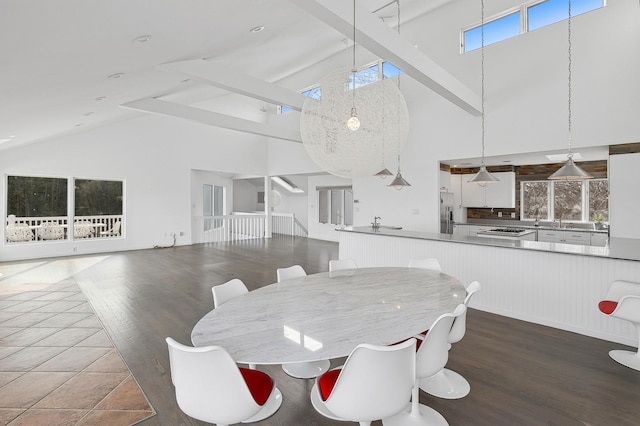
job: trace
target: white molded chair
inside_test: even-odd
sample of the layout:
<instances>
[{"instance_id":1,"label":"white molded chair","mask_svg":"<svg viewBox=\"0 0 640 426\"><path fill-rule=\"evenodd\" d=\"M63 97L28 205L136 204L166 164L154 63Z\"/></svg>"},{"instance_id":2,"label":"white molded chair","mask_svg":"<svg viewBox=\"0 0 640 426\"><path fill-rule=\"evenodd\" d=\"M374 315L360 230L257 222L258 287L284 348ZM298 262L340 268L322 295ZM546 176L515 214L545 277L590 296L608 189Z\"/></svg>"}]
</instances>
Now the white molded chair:
<instances>
[{"instance_id":1,"label":"white molded chair","mask_svg":"<svg viewBox=\"0 0 640 426\"><path fill-rule=\"evenodd\" d=\"M275 413L282 403L282 395L269 375L260 371L247 369L238 367L230 355L222 347L216 346L200 347L196 348L183 345L168 337L166 341L168 345L170 360L171 378L175 388L176 400L181 410L190 417L221 426L243 422L256 422L264 419Z\"/></svg>"},{"instance_id":2,"label":"white molded chair","mask_svg":"<svg viewBox=\"0 0 640 426\"><path fill-rule=\"evenodd\" d=\"M330 366L330 360L322 360L318 361L282 364L282 369L289 375L296 378L313 378L322 374L328 370ZM285 268L280 268L276 269L277 281L279 283L285 280L302 277L307 275L304 269L299 265L295 265Z\"/></svg>"},{"instance_id":3,"label":"white molded chair","mask_svg":"<svg viewBox=\"0 0 640 426\"><path fill-rule=\"evenodd\" d=\"M442 270L441 266L439 262L436 258L424 258L420 259L410 259L409 264L409 268L415 268L428 269L437 271L441 272Z\"/></svg>"},{"instance_id":4,"label":"white molded chair","mask_svg":"<svg viewBox=\"0 0 640 426\"><path fill-rule=\"evenodd\" d=\"M248 293L248 289L241 279L233 279L225 283L212 287L213 300L215 309L224 303L236 297L241 296Z\"/></svg>"},{"instance_id":5,"label":"white molded chair","mask_svg":"<svg viewBox=\"0 0 640 426\"><path fill-rule=\"evenodd\" d=\"M640 283L628 281L618 280L613 282L604 300L599 303L599 310L604 314L613 317L629 321L635 326L640 345ZM613 350L609 352L610 357L617 362L632 369L640 371L640 347L637 351Z\"/></svg>"},{"instance_id":6,"label":"white molded chair","mask_svg":"<svg viewBox=\"0 0 640 426\"><path fill-rule=\"evenodd\" d=\"M446 368L442 368L439 372L432 376L421 380L419 385L421 389L431 395L446 399L459 399L469 394L470 390L470 384L463 376L456 372ZM448 341L450 350L452 344L459 342L464 337L466 330L466 309L464 313L456 318L450 330ZM467 308L471 297L482 288L478 281L473 281L467 288L467 294L463 303Z\"/></svg>"},{"instance_id":7,"label":"white molded chair","mask_svg":"<svg viewBox=\"0 0 640 426\"><path fill-rule=\"evenodd\" d=\"M212 287L212 291L214 306L216 308L230 300L248 293L248 290L245 284L239 279L233 279L225 283ZM257 365L253 364L248 364L250 369L255 369Z\"/></svg>"},{"instance_id":8,"label":"white molded chair","mask_svg":"<svg viewBox=\"0 0 640 426\"><path fill-rule=\"evenodd\" d=\"M315 409L324 416L335 420L359 422L360 425L369 425L372 421L392 416L401 411L410 400L415 378L415 352L416 340L412 338L404 342L391 346L379 346L367 344L360 344L351 353L343 366L329 371L317 379L311 391L311 402Z\"/></svg>"},{"instance_id":9,"label":"white molded chair","mask_svg":"<svg viewBox=\"0 0 640 426\"><path fill-rule=\"evenodd\" d=\"M276 270L277 280L278 283L285 280L297 278L302 277L307 275L305 270L299 265L294 265L289 267L283 268L279 268Z\"/></svg>"},{"instance_id":10,"label":"white molded chair","mask_svg":"<svg viewBox=\"0 0 640 426\"><path fill-rule=\"evenodd\" d=\"M350 259L342 259L338 260L330 260L329 263L329 272L338 271L338 270L357 269L358 267L354 260Z\"/></svg>"},{"instance_id":11,"label":"white molded chair","mask_svg":"<svg viewBox=\"0 0 640 426\"><path fill-rule=\"evenodd\" d=\"M390 426L433 425L448 425L446 419L434 409L419 403L419 380L435 375L445 366L448 360L448 346L449 334L454 321L466 312L466 307L463 303L456 307L453 313L444 314L437 318L431 326L428 333L416 353L416 379L412 395L411 404L400 413L388 419L383 419L383 425Z\"/></svg>"}]
</instances>

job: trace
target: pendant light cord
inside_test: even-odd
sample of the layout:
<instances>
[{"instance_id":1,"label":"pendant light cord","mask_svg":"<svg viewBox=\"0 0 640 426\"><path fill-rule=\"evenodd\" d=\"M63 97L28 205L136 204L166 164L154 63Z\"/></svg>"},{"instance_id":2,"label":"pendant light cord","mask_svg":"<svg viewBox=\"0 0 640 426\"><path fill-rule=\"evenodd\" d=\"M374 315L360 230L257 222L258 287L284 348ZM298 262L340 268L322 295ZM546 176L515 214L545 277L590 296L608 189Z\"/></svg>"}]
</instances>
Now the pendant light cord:
<instances>
[{"instance_id":1,"label":"pendant light cord","mask_svg":"<svg viewBox=\"0 0 640 426\"><path fill-rule=\"evenodd\" d=\"M571 102L572 98L572 46L571 37L571 17L572 13L571 6L571 0L568 0L568 18L567 22L568 32L568 147L569 149L568 154L568 158L572 158L573 155L572 150L572 106Z\"/></svg>"},{"instance_id":2,"label":"pendant light cord","mask_svg":"<svg viewBox=\"0 0 640 426\"><path fill-rule=\"evenodd\" d=\"M484 53L484 42L485 44L484 35L484 0L481 0L481 127L482 125L481 134L482 154L481 161L481 165L484 166L485 146L485 89L484 85L485 75L484 62L485 58Z\"/></svg>"},{"instance_id":3,"label":"pendant light cord","mask_svg":"<svg viewBox=\"0 0 640 426\"><path fill-rule=\"evenodd\" d=\"M352 64L352 115L355 108L355 99L356 79L356 75L357 71L356 66L356 0L353 0L353 41Z\"/></svg>"}]
</instances>

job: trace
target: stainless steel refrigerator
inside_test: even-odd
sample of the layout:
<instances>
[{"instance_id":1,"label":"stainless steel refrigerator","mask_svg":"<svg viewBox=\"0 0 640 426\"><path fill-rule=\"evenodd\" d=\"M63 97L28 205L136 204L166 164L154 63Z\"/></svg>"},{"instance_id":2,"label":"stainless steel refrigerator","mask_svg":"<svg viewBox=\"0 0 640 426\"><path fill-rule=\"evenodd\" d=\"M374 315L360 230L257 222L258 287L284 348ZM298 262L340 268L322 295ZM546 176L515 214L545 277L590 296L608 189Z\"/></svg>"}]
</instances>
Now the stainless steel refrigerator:
<instances>
[{"instance_id":1,"label":"stainless steel refrigerator","mask_svg":"<svg viewBox=\"0 0 640 426\"><path fill-rule=\"evenodd\" d=\"M440 233L453 234L453 193L449 192L443 189L440 193Z\"/></svg>"}]
</instances>

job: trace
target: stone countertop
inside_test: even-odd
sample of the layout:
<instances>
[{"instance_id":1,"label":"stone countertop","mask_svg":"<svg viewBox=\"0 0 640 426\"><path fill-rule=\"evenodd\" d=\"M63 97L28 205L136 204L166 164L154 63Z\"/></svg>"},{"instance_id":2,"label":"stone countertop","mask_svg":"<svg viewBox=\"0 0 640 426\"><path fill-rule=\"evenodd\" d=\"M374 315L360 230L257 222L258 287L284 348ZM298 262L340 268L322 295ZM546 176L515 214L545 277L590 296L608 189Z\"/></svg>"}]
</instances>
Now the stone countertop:
<instances>
[{"instance_id":1,"label":"stone countertop","mask_svg":"<svg viewBox=\"0 0 640 426\"><path fill-rule=\"evenodd\" d=\"M363 234L427 240L487 246L540 251L563 254L600 257L632 261L640 261L640 239L610 238L609 246L605 247L587 246L571 244L541 242L535 241L501 239L467 236L455 236L451 234L442 234L403 230L383 229L374 231L371 227L346 227L335 230L342 232L350 232Z\"/></svg>"},{"instance_id":2,"label":"stone countertop","mask_svg":"<svg viewBox=\"0 0 640 426\"><path fill-rule=\"evenodd\" d=\"M573 227L564 227L560 228L549 225L545 225L535 226L531 224L523 224L520 222L516 223L503 221L499 223L495 223L484 221L474 222L460 223L456 222L455 225L466 226L485 226L498 227L519 228L535 230L567 231L576 232L586 232L608 234L608 229L593 229Z\"/></svg>"}]
</instances>

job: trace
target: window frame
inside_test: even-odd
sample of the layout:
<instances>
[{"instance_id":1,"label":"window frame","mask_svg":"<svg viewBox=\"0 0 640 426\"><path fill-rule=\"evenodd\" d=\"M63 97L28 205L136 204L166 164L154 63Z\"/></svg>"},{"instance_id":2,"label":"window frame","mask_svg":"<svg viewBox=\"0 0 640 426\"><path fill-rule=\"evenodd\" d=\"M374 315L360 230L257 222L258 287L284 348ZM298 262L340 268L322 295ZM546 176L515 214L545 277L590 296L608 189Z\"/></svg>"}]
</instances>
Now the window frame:
<instances>
[{"instance_id":1,"label":"window frame","mask_svg":"<svg viewBox=\"0 0 640 426\"><path fill-rule=\"evenodd\" d=\"M520 183L520 221L535 221L535 218L524 218L523 213L526 209L524 193L524 184L532 182L543 183L547 184L547 211L548 213L546 218L539 218L540 221L555 221L555 183L562 183L562 181L542 180L527 180ZM594 179L584 180L580 181L582 186L581 191L581 205L582 211L580 220L567 220L563 219L563 222L570 223L592 223L590 207L590 182L601 181L609 182L607 178L598 178ZM604 223L609 223L608 217Z\"/></svg>"},{"instance_id":2,"label":"window frame","mask_svg":"<svg viewBox=\"0 0 640 426\"><path fill-rule=\"evenodd\" d=\"M349 216L353 220L353 201L348 203L347 191L352 193L350 199L353 200L353 187L348 185L342 185L340 186L325 186L316 188L316 200L318 208L317 211L316 220L318 224L337 226L349 226L353 223L348 224L346 220ZM333 200L333 191L341 191L341 204L342 208L340 216L340 223L333 223L333 210L332 206ZM326 203L321 201L322 192L328 191L326 198ZM327 218L326 222L321 221L323 217Z\"/></svg>"},{"instance_id":3,"label":"window frame","mask_svg":"<svg viewBox=\"0 0 640 426\"><path fill-rule=\"evenodd\" d=\"M511 39L517 36L544 28L557 23L566 21L566 18L559 21L552 22L548 24L539 27L532 30L529 29L529 9L549 0L533 0L521 4L521 5L509 8L498 13L485 17L484 22L477 21L467 26L461 28L460 33L460 55L478 50L480 46L471 50L466 50L465 41L465 33L479 28L483 25L486 26L515 13L520 13L520 29L519 33L488 44L485 42L484 47ZM602 9L607 6L607 0L602 0L601 6L582 12L578 14L572 13L572 18L587 13Z\"/></svg>"}]
</instances>

